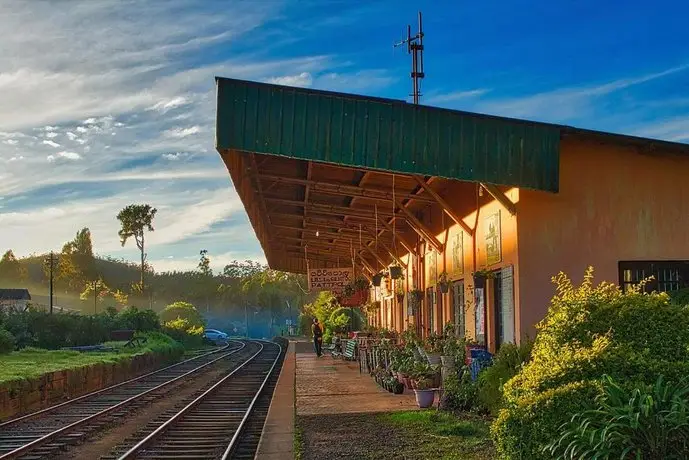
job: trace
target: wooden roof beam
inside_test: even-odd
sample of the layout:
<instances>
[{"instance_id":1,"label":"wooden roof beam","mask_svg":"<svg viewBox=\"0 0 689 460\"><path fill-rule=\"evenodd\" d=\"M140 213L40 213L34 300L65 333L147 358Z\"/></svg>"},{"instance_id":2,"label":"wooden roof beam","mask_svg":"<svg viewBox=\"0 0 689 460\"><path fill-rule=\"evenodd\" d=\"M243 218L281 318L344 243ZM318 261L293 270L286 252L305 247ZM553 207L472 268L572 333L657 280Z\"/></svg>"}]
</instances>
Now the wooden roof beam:
<instances>
[{"instance_id":1,"label":"wooden roof beam","mask_svg":"<svg viewBox=\"0 0 689 460\"><path fill-rule=\"evenodd\" d=\"M481 186L497 201L513 216L515 216L517 212L515 203L514 203L501 191L493 184L480 183Z\"/></svg>"},{"instance_id":2,"label":"wooden roof beam","mask_svg":"<svg viewBox=\"0 0 689 460\"><path fill-rule=\"evenodd\" d=\"M263 180L275 181L273 183L283 183L303 185L308 187L312 190L320 193L357 198L367 198L392 202L392 192L378 188L366 187L341 183L325 182L267 174L263 174L259 177ZM395 196L402 198L423 202L434 203L433 199L422 196L410 194L407 192L401 192L395 191Z\"/></svg>"},{"instance_id":3,"label":"wooden roof beam","mask_svg":"<svg viewBox=\"0 0 689 460\"><path fill-rule=\"evenodd\" d=\"M417 219L411 211L404 206L400 200L397 200L397 205L408 218L408 224L438 252L443 253L443 245L423 223Z\"/></svg>"},{"instance_id":4,"label":"wooden roof beam","mask_svg":"<svg viewBox=\"0 0 689 460\"><path fill-rule=\"evenodd\" d=\"M458 225L471 236L473 236L474 232L452 208L444 199L427 184L425 178L417 175L412 176L417 182L437 203L446 214Z\"/></svg>"},{"instance_id":5,"label":"wooden roof beam","mask_svg":"<svg viewBox=\"0 0 689 460\"><path fill-rule=\"evenodd\" d=\"M409 253L415 256L417 255L417 253L412 244L411 244L404 238L400 235L396 235L396 240L399 240L402 245L407 251ZM386 220L379 216L379 220L385 229L394 235L395 231L389 223L385 221Z\"/></svg>"},{"instance_id":6,"label":"wooden roof beam","mask_svg":"<svg viewBox=\"0 0 689 460\"><path fill-rule=\"evenodd\" d=\"M382 266L381 270L388 266L388 263L383 260L376 251L373 250L369 245L365 245L365 249L371 254L374 256L374 257Z\"/></svg>"},{"instance_id":7,"label":"wooden roof beam","mask_svg":"<svg viewBox=\"0 0 689 460\"><path fill-rule=\"evenodd\" d=\"M311 202L307 203L298 200L294 200L271 196L265 196L264 200L274 203L289 206L306 207L310 210L316 210L321 209L325 211L333 211L344 215L351 214L356 216L357 214L366 217L375 217L376 212L375 209L370 209L354 208L343 206L332 205L323 203L315 203ZM378 215L388 216L388 217L393 215L392 211L388 210L378 210Z\"/></svg>"}]
</instances>

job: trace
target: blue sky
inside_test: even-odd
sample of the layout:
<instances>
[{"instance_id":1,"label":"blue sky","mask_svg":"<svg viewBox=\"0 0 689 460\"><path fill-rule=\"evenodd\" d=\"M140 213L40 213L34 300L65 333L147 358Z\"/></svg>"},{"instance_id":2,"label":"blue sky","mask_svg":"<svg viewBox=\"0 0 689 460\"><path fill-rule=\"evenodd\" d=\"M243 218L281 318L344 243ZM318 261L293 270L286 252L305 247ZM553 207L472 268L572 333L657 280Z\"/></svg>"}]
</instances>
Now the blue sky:
<instances>
[{"instance_id":1,"label":"blue sky","mask_svg":"<svg viewBox=\"0 0 689 460\"><path fill-rule=\"evenodd\" d=\"M11 248L20 256L58 249L84 225L92 229L96 252L136 260L136 248L119 246L115 214L126 204L144 202L159 208L155 232L149 236L148 258L158 270L193 268L200 249L207 249L215 269L234 259L264 258L218 154L213 150L214 76L218 75L402 99L410 94L409 59L404 50L392 48L421 8L424 12L427 77L422 87L426 104L685 142L689 142L689 47L685 46L689 3L685 1L523 1L324 1L308 0L199 1L189 0L139 1L101 0L39 1L11 0L0 3L0 197L0 249Z\"/></svg>"}]
</instances>

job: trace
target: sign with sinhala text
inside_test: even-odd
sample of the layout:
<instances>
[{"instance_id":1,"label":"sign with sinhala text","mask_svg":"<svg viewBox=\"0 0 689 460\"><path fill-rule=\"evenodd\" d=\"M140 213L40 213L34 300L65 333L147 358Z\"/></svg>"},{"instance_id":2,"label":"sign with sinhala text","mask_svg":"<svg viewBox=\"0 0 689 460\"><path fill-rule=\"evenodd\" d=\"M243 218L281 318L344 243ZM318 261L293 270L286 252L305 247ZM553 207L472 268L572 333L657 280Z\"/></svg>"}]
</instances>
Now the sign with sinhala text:
<instances>
[{"instance_id":1,"label":"sign with sinhala text","mask_svg":"<svg viewBox=\"0 0 689 460\"><path fill-rule=\"evenodd\" d=\"M312 290L328 290L337 294L341 294L345 285L349 284L353 279L353 268L320 268L318 269L309 269L308 275L309 289Z\"/></svg>"}]
</instances>

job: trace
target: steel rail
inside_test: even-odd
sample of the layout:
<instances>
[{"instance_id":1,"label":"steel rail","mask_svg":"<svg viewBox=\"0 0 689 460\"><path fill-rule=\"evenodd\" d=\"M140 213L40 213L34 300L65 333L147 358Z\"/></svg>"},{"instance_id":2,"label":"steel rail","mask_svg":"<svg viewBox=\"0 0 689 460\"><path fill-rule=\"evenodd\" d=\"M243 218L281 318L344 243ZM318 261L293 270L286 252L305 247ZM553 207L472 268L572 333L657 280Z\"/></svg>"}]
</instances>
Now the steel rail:
<instances>
[{"instance_id":1,"label":"steel rail","mask_svg":"<svg viewBox=\"0 0 689 460\"><path fill-rule=\"evenodd\" d=\"M0 460L7 460L14 459L36 448L53 440L58 436L71 430L88 422L103 416L127 405L141 398L146 395L165 387L186 377L228 356L238 352L246 347L246 343L241 342L242 346L222 355L187 372L170 380L164 382L154 387L132 396L118 403L104 409L96 413L76 421L42 436L35 440L21 446L0 456ZM213 353L209 353L201 356L206 356ZM187 360L183 362L188 362L192 360ZM134 378L132 381L139 380ZM229 347L229 342L228 344L225 348Z\"/></svg>"},{"instance_id":2,"label":"steel rail","mask_svg":"<svg viewBox=\"0 0 689 460\"><path fill-rule=\"evenodd\" d=\"M135 458L138 453L147 447L157 438L165 432L176 422L199 404L205 400L209 395L213 393L228 380L232 377L240 370L255 359L265 348L263 344L259 344L260 348L257 352L248 358L239 366L232 371L217 382L211 387L183 408L140 441L119 457L118 460L126 460Z\"/></svg>"},{"instance_id":3,"label":"steel rail","mask_svg":"<svg viewBox=\"0 0 689 460\"><path fill-rule=\"evenodd\" d=\"M4 428L37 416L42 415L60 408L86 399L137 381L171 369L190 362L228 349L230 345L228 340L225 346L216 349L179 362L134 378L116 384L69 400L22 416L5 421L0 423L0 429Z\"/></svg>"},{"instance_id":4,"label":"steel rail","mask_svg":"<svg viewBox=\"0 0 689 460\"><path fill-rule=\"evenodd\" d=\"M246 412L225 451L222 456L222 460L228 460L230 456L235 448L247 421L252 412L256 402L261 395L277 364L282 356L283 348L280 344L273 342L269 342L279 347L279 352L271 367L267 373L260 387L254 396Z\"/></svg>"}]
</instances>

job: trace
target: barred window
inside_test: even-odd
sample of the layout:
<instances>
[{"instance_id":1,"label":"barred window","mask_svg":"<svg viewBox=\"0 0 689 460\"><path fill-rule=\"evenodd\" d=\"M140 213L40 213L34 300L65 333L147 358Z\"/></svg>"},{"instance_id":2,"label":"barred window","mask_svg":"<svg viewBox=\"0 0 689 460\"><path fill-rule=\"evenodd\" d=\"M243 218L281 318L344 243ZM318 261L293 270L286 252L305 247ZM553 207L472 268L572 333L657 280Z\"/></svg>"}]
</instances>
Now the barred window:
<instances>
[{"instance_id":1,"label":"barred window","mask_svg":"<svg viewBox=\"0 0 689 460\"><path fill-rule=\"evenodd\" d=\"M670 292L689 287L689 261L621 261L619 264L619 283L624 292L628 291L630 287L651 276L655 278L646 285L646 291Z\"/></svg>"}]
</instances>

